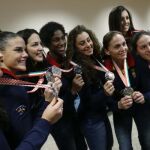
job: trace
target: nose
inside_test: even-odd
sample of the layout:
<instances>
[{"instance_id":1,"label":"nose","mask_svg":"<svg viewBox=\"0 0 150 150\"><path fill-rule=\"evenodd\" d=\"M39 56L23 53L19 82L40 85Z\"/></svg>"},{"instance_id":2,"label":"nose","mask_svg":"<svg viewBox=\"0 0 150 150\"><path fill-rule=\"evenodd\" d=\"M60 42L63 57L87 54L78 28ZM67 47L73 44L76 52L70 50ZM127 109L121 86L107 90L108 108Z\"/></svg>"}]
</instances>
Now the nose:
<instances>
[{"instance_id":1,"label":"nose","mask_svg":"<svg viewBox=\"0 0 150 150\"><path fill-rule=\"evenodd\" d=\"M24 50L22 55L23 55L24 58L27 58L28 56L27 52Z\"/></svg>"},{"instance_id":2,"label":"nose","mask_svg":"<svg viewBox=\"0 0 150 150\"><path fill-rule=\"evenodd\" d=\"M125 18L124 21L126 23L129 21Z\"/></svg>"},{"instance_id":3,"label":"nose","mask_svg":"<svg viewBox=\"0 0 150 150\"><path fill-rule=\"evenodd\" d=\"M150 43L147 47L147 51L149 51L150 53Z\"/></svg>"},{"instance_id":4,"label":"nose","mask_svg":"<svg viewBox=\"0 0 150 150\"><path fill-rule=\"evenodd\" d=\"M4 60L3 59L3 55L0 51L0 61Z\"/></svg>"},{"instance_id":5,"label":"nose","mask_svg":"<svg viewBox=\"0 0 150 150\"><path fill-rule=\"evenodd\" d=\"M0 58L3 58L3 56L1 52L0 53Z\"/></svg>"},{"instance_id":6,"label":"nose","mask_svg":"<svg viewBox=\"0 0 150 150\"><path fill-rule=\"evenodd\" d=\"M39 43L38 50L42 51L43 50L43 46L40 44Z\"/></svg>"},{"instance_id":7,"label":"nose","mask_svg":"<svg viewBox=\"0 0 150 150\"><path fill-rule=\"evenodd\" d=\"M67 42L66 41L65 39L60 39L60 40L59 44L62 45L63 45Z\"/></svg>"},{"instance_id":8,"label":"nose","mask_svg":"<svg viewBox=\"0 0 150 150\"><path fill-rule=\"evenodd\" d=\"M86 47L90 47L91 46L90 42L86 42Z\"/></svg>"},{"instance_id":9,"label":"nose","mask_svg":"<svg viewBox=\"0 0 150 150\"><path fill-rule=\"evenodd\" d=\"M128 46L125 44L126 45L121 45L120 50L123 51L127 51L128 50Z\"/></svg>"}]
</instances>

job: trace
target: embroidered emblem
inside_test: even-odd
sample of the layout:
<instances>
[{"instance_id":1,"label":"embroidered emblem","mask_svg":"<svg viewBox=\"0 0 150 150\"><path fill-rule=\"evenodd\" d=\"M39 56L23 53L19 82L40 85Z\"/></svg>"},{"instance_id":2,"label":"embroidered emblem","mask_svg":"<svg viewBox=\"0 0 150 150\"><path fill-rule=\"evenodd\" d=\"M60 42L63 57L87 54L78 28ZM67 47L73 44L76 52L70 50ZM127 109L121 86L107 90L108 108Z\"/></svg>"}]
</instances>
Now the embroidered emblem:
<instances>
[{"instance_id":1,"label":"embroidered emblem","mask_svg":"<svg viewBox=\"0 0 150 150\"><path fill-rule=\"evenodd\" d=\"M23 114L26 110L26 106L24 105L20 105L20 106L16 108L16 110L19 115L23 115Z\"/></svg>"},{"instance_id":2,"label":"embroidered emblem","mask_svg":"<svg viewBox=\"0 0 150 150\"><path fill-rule=\"evenodd\" d=\"M131 73L134 79L135 77L136 79L136 73L134 68L131 69Z\"/></svg>"}]
</instances>

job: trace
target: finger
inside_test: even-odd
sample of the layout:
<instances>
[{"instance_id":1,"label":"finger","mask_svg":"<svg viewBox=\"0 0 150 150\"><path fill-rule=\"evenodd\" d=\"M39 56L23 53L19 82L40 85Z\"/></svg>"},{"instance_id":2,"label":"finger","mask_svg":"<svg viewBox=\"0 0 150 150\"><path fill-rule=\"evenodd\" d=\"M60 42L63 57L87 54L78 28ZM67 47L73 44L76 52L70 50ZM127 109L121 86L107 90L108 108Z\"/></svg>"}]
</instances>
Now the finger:
<instances>
[{"instance_id":1,"label":"finger","mask_svg":"<svg viewBox=\"0 0 150 150\"><path fill-rule=\"evenodd\" d=\"M59 98L57 99L57 103L55 103L56 110L58 108L62 108L63 106L63 100Z\"/></svg>"},{"instance_id":2,"label":"finger","mask_svg":"<svg viewBox=\"0 0 150 150\"><path fill-rule=\"evenodd\" d=\"M144 99L143 97L139 97L133 101L138 102L145 100Z\"/></svg>"},{"instance_id":3,"label":"finger","mask_svg":"<svg viewBox=\"0 0 150 150\"><path fill-rule=\"evenodd\" d=\"M57 100L55 96L52 101L50 103L51 106L54 106L57 102Z\"/></svg>"},{"instance_id":4,"label":"finger","mask_svg":"<svg viewBox=\"0 0 150 150\"><path fill-rule=\"evenodd\" d=\"M55 80L55 78L61 78L61 75L55 74L53 74Z\"/></svg>"}]
</instances>

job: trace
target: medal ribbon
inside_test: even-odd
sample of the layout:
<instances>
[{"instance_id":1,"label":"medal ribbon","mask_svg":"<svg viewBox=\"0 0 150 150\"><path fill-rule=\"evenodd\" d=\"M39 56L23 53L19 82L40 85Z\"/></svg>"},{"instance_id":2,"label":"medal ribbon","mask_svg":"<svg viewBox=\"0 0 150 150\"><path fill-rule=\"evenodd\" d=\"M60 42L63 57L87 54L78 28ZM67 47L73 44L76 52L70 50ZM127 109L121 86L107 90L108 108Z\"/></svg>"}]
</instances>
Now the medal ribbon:
<instances>
[{"instance_id":1,"label":"medal ribbon","mask_svg":"<svg viewBox=\"0 0 150 150\"><path fill-rule=\"evenodd\" d=\"M108 72L109 70L101 63L97 59L95 59L97 63L100 65L100 66L94 65L93 67L94 67L94 69L99 70L99 71ZM100 67L101 66L101 67Z\"/></svg>"},{"instance_id":2,"label":"medal ribbon","mask_svg":"<svg viewBox=\"0 0 150 150\"><path fill-rule=\"evenodd\" d=\"M27 74L15 75L19 78L29 77L33 77L40 76L38 77L43 76L46 74L46 71L39 71L37 72L31 72ZM66 73L71 71L73 68L71 68L67 70L59 68L61 71L62 72L66 72ZM57 66L57 68L58 68L58 67Z\"/></svg>"},{"instance_id":3,"label":"medal ribbon","mask_svg":"<svg viewBox=\"0 0 150 150\"><path fill-rule=\"evenodd\" d=\"M36 90L33 91L28 91L28 93L32 93L36 91L38 89L41 88L45 88L43 89L50 88L51 88L51 86L46 84L42 84L42 80L39 80L37 84L33 84L35 83L25 81L19 80L8 78L1 77L0 80L0 85L6 85L21 86L28 87L32 87L36 88Z\"/></svg>"},{"instance_id":4,"label":"medal ribbon","mask_svg":"<svg viewBox=\"0 0 150 150\"><path fill-rule=\"evenodd\" d=\"M124 61L124 69L125 73L123 76L123 73L122 73L120 68L118 66L115 61L112 60L112 61L117 72L123 82L126 87L130 87L130 83L128 71L128 68L126 58Z\"/></svg>"},{"instance_id":5,"label":"medal ribbon","mask_svg":"<svg viewBox=\"0 0 150 150\"><path fill-rule=\"evenodd\" d=\"M97 66L97 65L93 65L93 68L99 71L102 71L106 73L106 72L111 72L101 63L97 59L95 59L100 66ZM70 61L70 64L72 64L73 66L77 66L77 64L72 61ZM100 66L101 66L101 67Z\"/></svg>"}]
</instances>

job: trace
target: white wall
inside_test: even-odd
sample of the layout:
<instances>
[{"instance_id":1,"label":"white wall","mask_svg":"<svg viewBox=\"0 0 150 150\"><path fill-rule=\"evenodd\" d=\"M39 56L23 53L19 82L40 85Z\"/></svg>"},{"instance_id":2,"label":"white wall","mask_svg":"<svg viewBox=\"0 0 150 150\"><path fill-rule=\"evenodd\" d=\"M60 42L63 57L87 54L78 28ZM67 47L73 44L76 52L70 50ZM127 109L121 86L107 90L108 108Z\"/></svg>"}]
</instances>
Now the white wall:
<instances>
[{"instance_id":1,"label":"white wall","mask_svg":"<svg viewBox=\"0 0 150 150\"><path fill-rule=\"evenodd\" d=\"M118 5L124 5L129 9L132 14L134 24L137 29L150 29L150 11L149 7L150 3L148 0L110 0L0 0L0 30L8 30L16 32L17 31L26 28L34 28L39 31L42 25L49 21L56 21L61 23L65 26L67 33L75 26L79 24L83 24L94 31L100 40L101 41L103 36L108 30L108 17L110 10L114 7Z\"/></svg>"}]
</instances>

